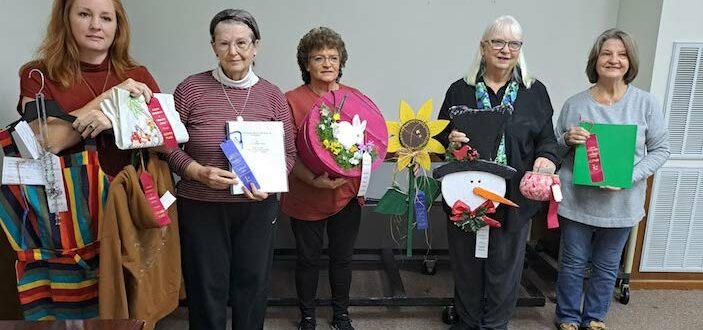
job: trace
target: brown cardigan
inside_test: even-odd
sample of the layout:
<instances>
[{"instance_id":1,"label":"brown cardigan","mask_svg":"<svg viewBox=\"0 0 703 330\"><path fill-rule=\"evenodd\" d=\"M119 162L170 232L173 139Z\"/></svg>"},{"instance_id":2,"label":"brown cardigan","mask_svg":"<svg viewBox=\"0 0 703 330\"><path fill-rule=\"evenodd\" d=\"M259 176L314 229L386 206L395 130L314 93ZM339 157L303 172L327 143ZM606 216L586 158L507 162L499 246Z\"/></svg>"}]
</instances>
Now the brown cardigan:
<instances>
[{"instance_id":1,"label":"brown cardigan","mask_svg":"<svg viewBox=\"0 0 703 330\"><path fill-rule=\"evenodd\" d=\"M128 165L117 175L111 183L99 233L100 245L99 291L99 311L101 319L138 319L147 321L144 329L153 329L157 321L169 314L177 307L181 283L180 248L176 204L171 205L168 212L171 223L161 229L156 222L140 186L139 174L132 165ZM160 197L167 191L174 193L174 183L168 165L153 155L148 162L147 168L152 177Z\"/></svg>"}]
</instances>

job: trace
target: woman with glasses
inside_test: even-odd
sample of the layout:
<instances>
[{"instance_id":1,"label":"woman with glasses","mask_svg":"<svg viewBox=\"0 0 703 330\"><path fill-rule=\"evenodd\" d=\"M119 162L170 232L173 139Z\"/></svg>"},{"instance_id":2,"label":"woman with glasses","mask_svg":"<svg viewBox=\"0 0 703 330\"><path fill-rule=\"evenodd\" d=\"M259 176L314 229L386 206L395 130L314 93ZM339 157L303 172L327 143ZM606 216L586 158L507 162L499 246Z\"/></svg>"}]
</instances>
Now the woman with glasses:
<instances>
[{"instance_id":1,"label":"woman with glasses","mask_svg":"<svg viewBox=\"0 0 703 330\"><path fill-rule=\"evenodd\" d=\"M562 180L563 200L559 209L561 228L560 258L556 300L556 317L559 330L577 330L581 328L592 330L607 330L604 320L611 302L623 250L632 229L645 215L644 207L647 178L666 162L670 153L666 125L660 106L652 94L630 85L638 73L638 56L634 39L626 32L616 29L608 29L595 40L587 60L586 72L588 79L594 85L568 99L564 104L555 128L559 144L565 152L564 163L559 172ZM583 119L597 123L624 124L634 124L638 125L635 152L635 162L630 190L611 187L593 187L572 185L575 146L584 145L591 134L578 125ZM589 259L593 266L587 288L583 284L585 269Z\"/></svg>"},{"instance_id":2,"label":"woman with glasses","mask_svg":"<svg viewBox=\"0 0 703 330\"><path fill-rule=\"evenodd\" d=\"M190 135L189 143L169 154L169 165L182 179L178 185L178 204L183 268L189 312L189 329L225 329L227 324L227 304L232 305L232 329L262 329L269 290L269 280L273 254L273 233L278 211L278 202L275 196L257 190L254 186L245 188L245 195L231 195L230 186L238 183L237 177L229 170L229 163L219 146L226 138L226 123L240 118L246 121L282 121L284 126L286 159L289 171L295 162L294 125L285 97L277 87L256 75L252 68L260 40L259 27L251 14L243 10L226 9L216 14L211 21L209 30L212 49L218 61L217 68L189 76L177 86L174 95L177 110Z\"/></svg>"},{"instance_id":3,"label":"woman with glasses","mask_svg":"<svg viewBox=\"0 0 703 330\"><path fill-rule=\"evenodd\" d=\"M492 157L488 155L479 156L517 169L516 175L506 182L506 198L518 204L519 208L498 207L496 213L490 217L502 222L502 228L491 228L489 234L487 258L475 257L476 233L463 231L451 221L447 221L447 233L455 287L454 303L459 320L453 324L452 329L506 329L517 302L530 219L538 210L541 204L526 199L519 191L519 182L525 171L540 169L554 172L558 160L556 152L556 141L551 120L553 111L545 86L533 77L527 69L523 52L523 36L520 24L512 16L501 16L491 23L484 31L474 63L467 75L450 85L438 118L450 120L450 124L439 136L439 140L451 150L462 144L471 144L470 138L479 139L478 133L469 131L465 127L491 126L502 131L500 142L496 141ZM445 208L446 215L451 216L451 210Z\"/></svg>"},{"instance_id":4,"label":"woman with glasses","mask_svg":"<svg viewBox=\"0 0 703 330\"><path fill-rule=\"evenodd\" d=\"M359 178L330 178L327 172L316 176L301 161L297 161L289 178L289 192L282 195L281 204L282 211L290 217L292 230L295 236L297 251L297 259L295 280L301 315L299 329L316 329L315 301L318 284L320 262L325 230L328 238L329 270L329 279L332 296L333 318L331 325L333 329L353 329L348 315L349 295L351 280L351 271L350 266L354 245L359 229L361 209L356 197L360 182ZM330 91L353 89L338 82L348 57L344 42L339 34L325 26L311 29L300 41L297 50L297 60L304 84L286 93L297 128L301 127L307 114L319 98Z\"/></svg>"}]
</instances>

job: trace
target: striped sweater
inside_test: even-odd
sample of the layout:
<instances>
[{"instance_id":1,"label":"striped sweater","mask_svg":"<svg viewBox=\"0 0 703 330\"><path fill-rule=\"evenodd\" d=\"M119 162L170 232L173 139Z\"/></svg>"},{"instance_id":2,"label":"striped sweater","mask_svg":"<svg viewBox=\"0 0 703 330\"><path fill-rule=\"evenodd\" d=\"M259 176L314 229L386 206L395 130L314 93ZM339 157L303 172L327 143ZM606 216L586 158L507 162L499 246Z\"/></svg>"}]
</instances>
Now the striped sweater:
<instances>
[{"instance_id":1,"label":"striped sweater","mask_svg":"<svg viewBox=\"0 0 703 330\"><path fill-rule=\"evenodd\" d=\"M244 202L251 201L242 195L232 196L229 190L215 190L197 181L186 179L185 170L191 162L196 161L202 165L229 170L229 162L218 145L226 138L226 122L235 120L238 114L246 121L280 121L284 123L286 159L288 171L292 169L296 158L295 137L295 129L290 109L283 94L278 87L262 78L252 87L247 101L248 89L224 87L214 79L210 70L190 76L178 85L174 94L176 108L190 136L190 140L183 147L170 153L168 159L171 169L182 178L178 185L177 195L188 199L217 202ZM232 105L225 96L225 91Z\"/></svg>"}]
</instances>

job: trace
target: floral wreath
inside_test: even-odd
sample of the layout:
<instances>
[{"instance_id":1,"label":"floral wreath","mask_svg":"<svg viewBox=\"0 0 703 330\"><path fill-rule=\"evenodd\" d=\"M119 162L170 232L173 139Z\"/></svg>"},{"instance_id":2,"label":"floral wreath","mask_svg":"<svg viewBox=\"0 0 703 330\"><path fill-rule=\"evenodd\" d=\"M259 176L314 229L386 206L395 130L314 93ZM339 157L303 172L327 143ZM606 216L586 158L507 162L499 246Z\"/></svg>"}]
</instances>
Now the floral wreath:
<instances>
[{"instance_id":1,"label":"floral wreath","mask_svg":"<svg viewBox=\"0 0 703 330\"><path fill-rule=\"evenodd\" d=\"M344 169L350 169L359 165L365 152L369 152L373 161L379 156L372 141L365 144L358 144L353 145L347 149L338 141L334 133L335 128L339 125L341 117L339 112L331 110L325 103L320 104L320 120L316 130L319 140L325 149L329 151L333 156L337 164Z\"/></svg>"}]
</instances>

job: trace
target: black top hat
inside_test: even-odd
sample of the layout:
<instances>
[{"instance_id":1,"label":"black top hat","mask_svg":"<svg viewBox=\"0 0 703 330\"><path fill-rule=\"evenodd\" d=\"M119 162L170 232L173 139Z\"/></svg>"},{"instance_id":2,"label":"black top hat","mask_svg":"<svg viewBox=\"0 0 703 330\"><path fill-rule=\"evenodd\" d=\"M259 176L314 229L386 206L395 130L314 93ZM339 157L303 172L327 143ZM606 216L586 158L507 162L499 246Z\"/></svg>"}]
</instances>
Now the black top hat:
<instances>
[{"instance_id":1,"label":"black top hat","mask_svg":"<svg viewBox=\"0 0 703 330\"><path fill-rule=\"evenodd\" d=\"M512 106L500 106L489 109L471 109L465 106L456 106L449 109L451 121L455 129L464 133L470 140L468 144L479 153L479 159L452 161L434 170L434 178L440 178L451 173L463 171L479 171L491 173L509 179L517 172L514 168L494 162L507 122L512 112Z\"/></svg>"}]
</instances>

